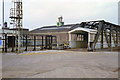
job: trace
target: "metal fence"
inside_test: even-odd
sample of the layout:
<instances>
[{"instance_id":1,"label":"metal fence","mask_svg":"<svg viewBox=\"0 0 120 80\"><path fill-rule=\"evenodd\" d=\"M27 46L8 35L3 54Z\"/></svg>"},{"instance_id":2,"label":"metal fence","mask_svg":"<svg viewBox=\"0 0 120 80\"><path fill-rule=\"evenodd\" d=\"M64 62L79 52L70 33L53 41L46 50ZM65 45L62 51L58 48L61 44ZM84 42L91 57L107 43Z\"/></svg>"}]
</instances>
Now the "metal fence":
<instances>
[{"instance_id":1,"label":"metal fence","mask_svg":"<svg viewBox=\"0 0 120 80\"><path fill-rule=\"evenodd\" d=\"M25 35L22 35L21 37L21 41L20 39L21 44L20 47L21 45L20 50L23 51L36 51L46 49L56 49L57 47L57 37L56 36L48 35L38 35L29 34ZM9 36L8 36L6 33L5 38L2 38L0 41L2 42L0 44L3 44L0 46L3 46L1 48L2 52L17 52L18 50L18 36L11 36L13 35ZM4 46L3 43L3 41L4 42Z\"/></svg>"}]
</instances>

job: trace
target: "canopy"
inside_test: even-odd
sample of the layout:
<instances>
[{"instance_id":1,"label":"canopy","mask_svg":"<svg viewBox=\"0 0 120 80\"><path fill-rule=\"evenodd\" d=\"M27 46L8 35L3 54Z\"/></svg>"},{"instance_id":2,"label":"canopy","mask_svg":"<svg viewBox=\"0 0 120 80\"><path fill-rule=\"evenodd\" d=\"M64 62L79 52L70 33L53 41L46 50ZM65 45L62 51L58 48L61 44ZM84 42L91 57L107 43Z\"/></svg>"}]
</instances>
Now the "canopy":
<instances>
[{"instance_id":1,"label":"canopy","mask_svg":"<svg viewBox=\"0 0 120 80\"><path fill-rule=\"evenodd\" d=\"M74 29L68 32L71 33L80 32L83 31L81 32L85 31L84 32L92 33L96 33L98 31L94 29L91 29L79 27L75 29Z\"/></svg>"}]
</instances>

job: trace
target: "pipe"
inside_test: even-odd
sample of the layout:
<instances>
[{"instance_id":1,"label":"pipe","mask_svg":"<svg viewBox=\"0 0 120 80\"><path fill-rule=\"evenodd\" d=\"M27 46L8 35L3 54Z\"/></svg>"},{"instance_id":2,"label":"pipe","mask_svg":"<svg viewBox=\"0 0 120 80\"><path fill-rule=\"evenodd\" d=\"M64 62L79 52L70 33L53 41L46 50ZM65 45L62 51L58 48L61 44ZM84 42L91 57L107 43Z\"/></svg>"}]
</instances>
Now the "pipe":
<instances>
[{"instance_id":1,"label":"pipe","mask_svg":"<svg viewBox=\"0 0 120 80\"><path fill-rule=\"evenodd\" d=\"M4 0L3 1L3 7L2 5L3 9L3 16L2 14L3 18L3 25L2 29L3 39L3 46L2 51L4 52L5 45L4 42L5 44L4 39Z\"/></svg>"}]
</instances>

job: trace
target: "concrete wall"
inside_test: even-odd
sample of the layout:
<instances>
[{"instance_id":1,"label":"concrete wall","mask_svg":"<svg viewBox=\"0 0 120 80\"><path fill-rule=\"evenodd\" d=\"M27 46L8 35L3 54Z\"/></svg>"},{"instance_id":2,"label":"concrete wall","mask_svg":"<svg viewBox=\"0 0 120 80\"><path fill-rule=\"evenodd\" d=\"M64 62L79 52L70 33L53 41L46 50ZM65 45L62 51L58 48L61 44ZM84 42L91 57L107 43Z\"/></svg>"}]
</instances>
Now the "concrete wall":
<instances>
[{"instance_id":1,"label":"concrete wall","mask_svg":"<svg viewBox=\"0 0 120 80\"><path fill-rule=\"evenodd\" d=\"M70 43L70 47L73 48L87 48L87 42L85 41L71 41Z\"/></svg>"}]
</instances>

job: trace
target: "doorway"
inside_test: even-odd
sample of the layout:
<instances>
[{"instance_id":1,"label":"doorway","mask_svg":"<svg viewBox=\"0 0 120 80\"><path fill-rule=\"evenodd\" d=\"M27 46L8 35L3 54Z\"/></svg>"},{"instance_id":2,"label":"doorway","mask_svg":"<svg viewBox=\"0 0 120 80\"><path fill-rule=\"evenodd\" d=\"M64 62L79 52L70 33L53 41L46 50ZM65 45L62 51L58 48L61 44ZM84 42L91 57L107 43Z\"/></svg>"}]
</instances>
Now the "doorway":
<instances>
[{"instance_id":1,"label":"doorway","mask_svg":"<svg viewBox=\"0 0 120 80\"><path fill-rule=\"evenodd\" d=\"M15 36L8 36L8 48L12 48L15 47Z\"/></svg>"},{"instance_id":2,"label":"doorway","mask_svg":"<svg viewBox=\"0 0 120 80\"><path fill-rule=\"evenodd\" d=\"M47 35L45 41L45 49L52 49L52 44L53 40L52 42L52 36Z\"/></svg>"}]
</instances>

